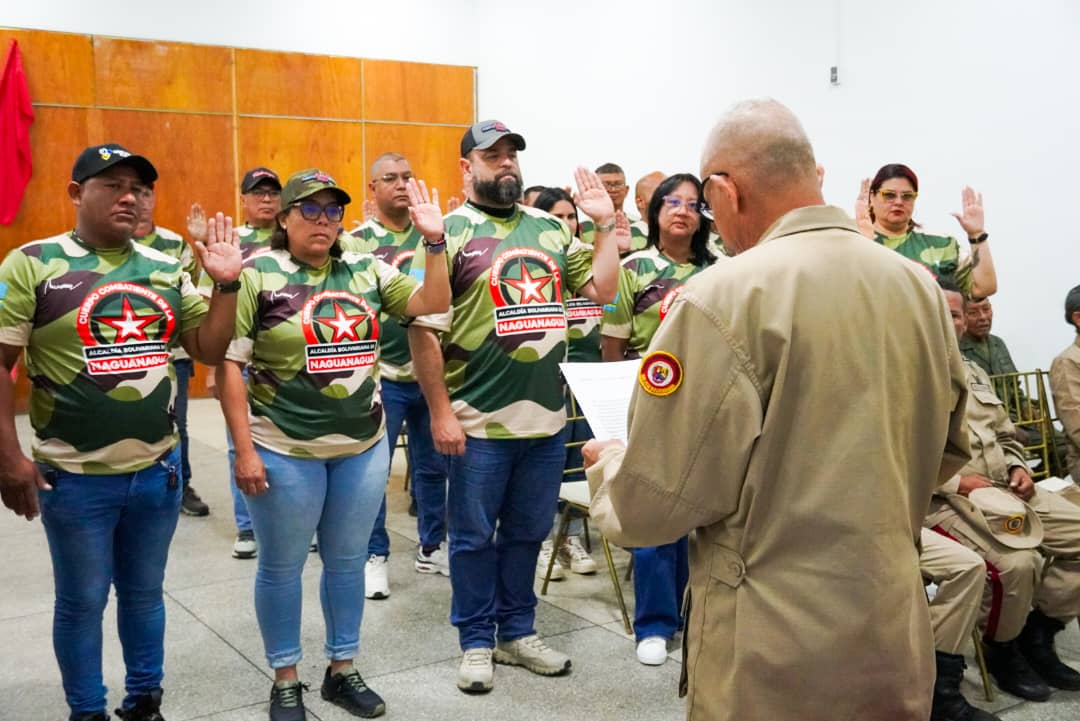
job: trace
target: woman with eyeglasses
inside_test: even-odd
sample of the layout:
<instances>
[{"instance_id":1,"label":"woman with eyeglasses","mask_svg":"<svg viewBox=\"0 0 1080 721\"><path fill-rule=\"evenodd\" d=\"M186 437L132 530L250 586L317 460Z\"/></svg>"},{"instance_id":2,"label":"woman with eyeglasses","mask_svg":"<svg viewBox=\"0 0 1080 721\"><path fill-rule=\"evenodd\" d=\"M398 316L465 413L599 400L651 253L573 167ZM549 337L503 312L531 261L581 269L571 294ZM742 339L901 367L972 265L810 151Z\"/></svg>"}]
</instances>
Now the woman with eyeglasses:
<instances>
[{"instance_id":1,"label":"woman with eyeglasses","mask_svg":"<svg viewBox=\"0 0 1080 721\"><path fill-rule=\"evenodd\" d=\"M702 184L693 174L676 174L667 178L658 185L647 207L648 247L624 258L620 272L617 296L613 306L606 306L601 327L602 354L605 361L641 358L686 281L713 263L716 259L708 249L710 222L702 216ZM645 665L662 665L668 656L667 643L681 627L681 604L688 577L687 538L658 547L633 549L635 605L634 627L638 660Z\"/></svg>"},{"instance_id":2,"label":"woman with eyeglasses","mask_svg":"<svg viewBox=\"0 0 1080 721\"><path fill-rule=\"evenodd\" d=\"M447 311L450 295L441 214L434 191L430 202L424 182L409 181L410 217L425 238L426 272L423 285L370 254L342 252L337 236L350 196L326 173L313 168L293 175L283 189L270 251L245 261L238 301L236 333L224 364L217 369L222 408L235 445L235 481L245 495L259 549L255 589L255 608L268 662L275 675L269 710L270 721L302 721L306 719L296 665L300 660L301 575L314 532L323 564L320 595L326 628L325 653L329 661L320 692L323 698L358 716L373 717L385 712L385 702L365 684L352 662L359 648L359 631L364 605L364 570L368 538L383 495L390 460L379 393L379 311L403 318ZM247 388L240 372L249 365Z\"/></svg>"},{"instance_id":3,"label":"woman with eyeglasses","mask_svg":"<svg viewBox=\"0 0 1080 721\"><path fill-rule=\"evenodd\" d=\"M913 220L915 200L918 195L918 178L910 168L901 164L889 164L880 168L872 180L864 180L856 208L856 219L864 234L878 242L925 266L937 277L952 277L964 293L972 297L985 298L997 291L996 273L984 223L982 196L968 186L962 192L962 212L953 214L967 235L971 250L971 255L961 257L958 241L954 237L933 235L921 232L921 226Z\"/></svg>"}]
</instances>

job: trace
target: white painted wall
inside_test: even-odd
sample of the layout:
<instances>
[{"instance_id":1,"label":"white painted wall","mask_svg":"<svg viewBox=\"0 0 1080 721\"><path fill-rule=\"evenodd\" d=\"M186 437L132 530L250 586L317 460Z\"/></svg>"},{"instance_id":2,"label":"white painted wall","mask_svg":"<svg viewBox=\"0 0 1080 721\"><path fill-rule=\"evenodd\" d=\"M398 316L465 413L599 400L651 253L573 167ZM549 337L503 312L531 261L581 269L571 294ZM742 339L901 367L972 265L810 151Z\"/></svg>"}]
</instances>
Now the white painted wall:
<instances>
[{"instance_id":1,"label":"white painted wall","mask_svg":"<svg viewBox=\"0 0 1080 721\"><path fill-rule=\"evenodd\" d=\"M632 182L648 170L697 171L700 145L711 122L736 98L769 94L789 104L802 118L827 170L825 188L828 201L850 208L860 180L886 162L906 162L922 180L916 216L930 232L960 233L948 211L958 209L962 185L971 184L986 195L987 225L999 274L995 331L1007 339L1020 368L1044 367L1072 338L1060 308L1067 289L1080 283L1080 250L1071 225L1080 183L1072 169L1080 167L1080 85L1073 76L1080 63L1080 4L1063 0L1033 0L1024 4L999 0L906 0L898 3L786 0L685 0L666 4L639 0L492 4L478 0L327 0L302 6L276 0L253 3L193 0L164 9L148 2L56 0L0 3L0 25L478 66L480 117L497 117L525 135L530 145L522 158L526 183L568 184L573 165L614 161L624 165ZM828 67L839 64L840 86L828 84Z\"/></svg>"}]
</instances>

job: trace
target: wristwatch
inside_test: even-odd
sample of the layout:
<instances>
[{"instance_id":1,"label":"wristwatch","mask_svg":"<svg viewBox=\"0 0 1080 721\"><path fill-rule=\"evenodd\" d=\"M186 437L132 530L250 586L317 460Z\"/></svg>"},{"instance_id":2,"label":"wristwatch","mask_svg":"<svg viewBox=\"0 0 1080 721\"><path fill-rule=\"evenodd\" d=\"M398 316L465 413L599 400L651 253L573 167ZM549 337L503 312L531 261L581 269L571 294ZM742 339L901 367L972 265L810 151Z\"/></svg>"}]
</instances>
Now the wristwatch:
<instances>
[{"instance_id":1,"label":"wristwatch","mask_svg":"<svg viewBox=\"0 0 1080 721\"><path fill-rule=\"evenodd\" d=\"M238 292L242 286L241 280L238 278L233 281L228 283L221 283L217 282L213 285L219 293L229 294Z\"/></svg>"},{"instance_id":2,"label":"wristwatch","mask_svg":"<svg viewBox=\"0 0 1080 721\"><path fill-rule=\"evenodd\" d=\"M604 225L595 224L595 232L598 233L611 232L616 226L614 219L608 223Z\"/></svg>"},{"instance_id":3,"label":"wristwatch","mask_svg":"<svg viewBox=\"0 0 1080 721\"><path fill-rule=\"evenodd\" d=\"M988 235L985 231L978 236L974 238L969 238L969 244L974 245L979 244L984 242L988 239Z\"/></svg>"}]
</instances>

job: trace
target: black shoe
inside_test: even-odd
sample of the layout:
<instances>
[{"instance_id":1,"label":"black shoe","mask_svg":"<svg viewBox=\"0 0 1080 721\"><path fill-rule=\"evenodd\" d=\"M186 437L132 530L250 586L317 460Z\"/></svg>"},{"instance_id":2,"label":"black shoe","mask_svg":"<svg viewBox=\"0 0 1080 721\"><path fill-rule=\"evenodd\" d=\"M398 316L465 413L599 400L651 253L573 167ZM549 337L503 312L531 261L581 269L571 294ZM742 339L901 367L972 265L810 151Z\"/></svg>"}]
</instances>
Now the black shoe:
<instances>
[{"instance_id":1,"label":"black shoe","mask_svg":"<svg viewBox=\"0 0 1080 721\"><path fill-rule=\"evenodd\" d=\"M932 710L930 721L1001 721L998 717L970 705L960 691L960 684L965 666L963 656L936 651L937 671L933 694Z\"/></svg>"},{"instance_id":2,"label":"black shoe","mask_svg":"<svg viewBox=\"0 0 1080 721\"><path fill-rule=\"evenodd\" d=\"M304 691L308 690L308 686L297 681L283 683L280 687L276 682L272 688L270 698L269 721L303 721L307 719L302 697Z\"/></svg>"},{"instance_id":3,"label":"black shoe","mask_svg":"<svg viewBox=\"0 0 1080 721\"><path fill-rule=\"evenodd\" d=\"M1040 702L1048 700L1052 692L1050 688L1032 668L1017 648L1015 641L1001 642L983 641L984 653L987 667L1001 689L1015 696L1028 700Z\"/></svg>"},{"instance_id":4,"label":"black shoe","mask_svg":"<svg viewBox=\"0 0 1080 721\"><path fill-rule=\"evenodd\" d=\"M183 490L181 509L186 515L201 517L209 515L210 511L208 506L199 496L189 483L184 483Z\"/></svg>"},{"instance_id":5,"label":"black shoe","mask_svg":"<svg viewBox=\"0 0 1080 721\"><path fill-rule=\"evenodd\" d=\"M162 689L156 689L149 693L135 697L133 705L127 709L119 708L114 712L121 721L165 721L159 710L162 696Z\"/></svg>"},{"instance_id":6,"label":"black shoe","mask_svg":"<svg viewBox=\"0 0 1080 721\"><path fill-rule=\"evenodd\" d=\"M109 721L110 717L106 712L102 711L103 712L88 713L70 717L70 721Z\"/></svg>"},{"instance_id":7,"label":"black shoe","mask_svg":"<svg viewBox=\"0 0 1080 721\"><path fill-rule=\"evenodd\" d=\"M1080 690L1080 673L1062 662L1056 653L1054 646L1054 636L1064 628L1064 623L1045 615L1035 608L1029 615L1025 625L1017 640L1017 647L1035 672L1049 685L1063 690Z\"/></svg>"},{"instance_id":8,"label":"black shoe","mask_svg":"<svg viewBox=\"0 0 1080 721\"><path fill-rule=\"evenodd\" d=\"M366 718L371 718L379 716L385 713L385 704L382 698L366 685L357 670L353 668L343 674L331 674L328 667L320 690L323 699L344 709L354 715Z\"/></svg>"}]
</instances>

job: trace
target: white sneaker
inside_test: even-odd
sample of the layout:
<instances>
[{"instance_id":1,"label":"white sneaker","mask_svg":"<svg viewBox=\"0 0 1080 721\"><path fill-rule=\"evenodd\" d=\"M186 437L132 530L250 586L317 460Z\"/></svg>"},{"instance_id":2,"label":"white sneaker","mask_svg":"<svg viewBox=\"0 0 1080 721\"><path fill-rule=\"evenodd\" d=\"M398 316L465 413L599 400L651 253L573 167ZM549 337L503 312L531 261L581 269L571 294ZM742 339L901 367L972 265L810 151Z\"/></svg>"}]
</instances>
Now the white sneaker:
<instances>
[{"instance_id":1,"label":"white sneaker","mask_svg":"<svg viewBox=\"0 0 1080 721\"><path fill-rule=\"evenodd\" d=\"M248 559L255 558L257 554L257 544L253 530L249 529L239 531L234 542L232 553L233 557L239 559Z\"/></svg>"},{"instance_id":2,"label":"white sneaker","mask_svg":"<svg viewBox=\"0 0 1080 721\"><path fill-rule=\"evenodd\" d=\"M542 579L546 577L548 567L553 551L553 543L550 539L544 541L537 559L536 572L538 578ZM565 572L564 568L556 557L551 573L550 580L562 580L565 576Z\"/></svg>"},{"instance_id":3,"label":"white sneaker","mask_svg":"<svg viewBox=\"0 0 1080 721\"><path fill-rule=\"evenodd\" d=\"M439 574L449 577L450 575L448 553L445 548L445 542L429 554L424 554L422 545L417 547L415 562L415 568L418 573Z\"/></svg>"},{"instance_id":4,"label":"white sneaker","mask_svg":"<svg viewBox=\"0 0 1080 721\"><path fill-rule=\"evenodd\" d=\"M655 666L663 665L668 658L667 639L657 636L653 636L642 639L638 642L636 651L639 662L646 665Z\"/></svg>"},{"instance_id":5,"label":"white sneaker","mask_svg":"<svg viewBox=\"0 0 1080 721\"><path fill-rule=\"evenodd\" d=\"M537 674L547 676L559 675L570 670L571 666L571 660L567 655L550 648L545 643L538 635L534 634L507 642L498 642L494 654L494 661L501 664L522 666Z\"/></svg>"},{"instance_id":6,"label":"white sneaker","mask_svg":"<svg viewBox=\"0 0 1080 721\"><path fill-rule=\"evenodd\" d=\"M595 573L597 569L597 564L582 545L579 538L575 537L567 537L558 552L558 561L564 568L569 567L573 573L586 575Z\"/></svg>"},{"instance_id":7,"label":"white sneaker","mask_svg":"<svg viewBox=\"0 0 1080 721\"><path fill-rule=\"evenodd\" d=\"M371 555L365 565L365 598L372 599L384 599L389 597L390 593L388 578L388 556Z\"/></svg>"},{"instance_id":8,"label":"white sneaker","mask_svg":"<svg viewBox=\"0 0 1080 721\"><path fill-rule=\"evenodd\" d=\"M493 650L489 648L473 648L465 651L459 667L457 684L459 689L469 692L487 692L493 688Z\"/></svg>"}]
</instances>

